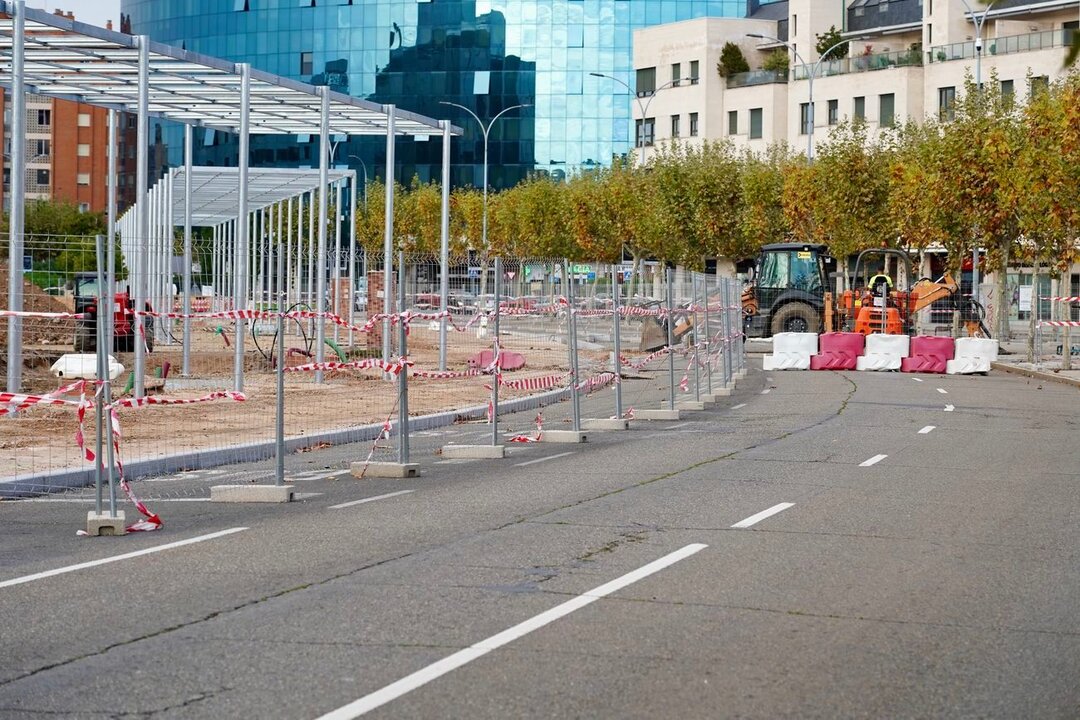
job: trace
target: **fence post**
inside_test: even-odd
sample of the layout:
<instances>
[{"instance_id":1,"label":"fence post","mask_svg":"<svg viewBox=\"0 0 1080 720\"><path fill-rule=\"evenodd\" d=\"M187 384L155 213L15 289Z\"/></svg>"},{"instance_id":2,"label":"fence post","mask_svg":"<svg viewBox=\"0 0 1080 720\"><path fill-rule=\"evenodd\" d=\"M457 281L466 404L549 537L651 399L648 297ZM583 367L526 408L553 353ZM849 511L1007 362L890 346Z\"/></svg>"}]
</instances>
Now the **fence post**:
<instances>
[{"instance_id":1,"label":"fence post","mask_svg":"<svg viewBox=\"0 0 1080 720\"><path fill-rule=\"evenodd\" d=\"M566 284L565 290L568 304L567 315L568 351L571 376L571 402L572 406L573 432L581 432L580 401L578 386L580 381L577 345L577 333L574 285L569 263L563 259L563 279Z\"/></svg>"},{"instance_id":2,"label":"fence post","mask_svg":"<svg viewBox=\"0 0 1080 720\"><path fill-rule=\"evenodd\" d=\"M95 239L96 243L97 279L98 286L97 321L95 326L96 358L97 365L96 380L99 382L109 374L108 359L111 343L107 343L108 336L106 332L108 327L106 320L112 309L112 303L107 293L108 289L104 281L103 264L103 236L97 235ZM99 516L102 512L103 490L102 483L103 478L102 455L103 417L104 410L103 405L100 401L96 403L95 422L95 511ZM97 395L95 382L95 392L92 396Z\"/></svg>"},{"instance_id":3,"label":"fence post","mask_svg":"<svg viewBox=\"0 0 1080 720\"><path fill-rule=\"evenodd\" d=\"M620 289L618 281L620 272L618 264L613 264L612 270L613 332L613 341L614 351L613 370L615 374L614 392L615 402L615 416L617 420L621 420L623 416L622 402L621 373L622 362L621 353L621 325L620 302Z\"/></svg>"},{"instance_id":4,"label":"fence post","mask_svg":"<svg viewBox=\"0 0 1080 720\"><path fill-rule=\"evenodd\" d=\"M702 298L704 305L704 330L706 357L706 372L707 394L711 396L713 392L712 379L712 340L709 305L708 276L702 276Z\"/></svg>"},{"instance_id":5,"label":"fence post","mask_svg":"<svg viewBox=\"0 0 1080 720\"><path fill-rule=\"evenodd\" d=\"M674 267L667 266L665 275L666 285L667 332L669 388L669 410L676 410L675 388L674 339L674 321L673 312L674 304L673 293Z\"/></svg>"},{"instance_id":6,"label":"fence post","mask_svg":"<svg viewBox=\"0 0 1080 720\"><path fill-rule=\"evenodd\" d=\"M408 379L408 368L406 364L399 373L399 463L403 465L409 464L409 426L407 377ZM404 253L399 253L398 290L398 316L400 361L404 366L407 358L407 330L404 311L405 303L405 272Z\"/></svg>"},{"instance_id":7,"label":"fence post","mask_svg":"<svg viewBox=\"0 0 1080 720\"><path fill-rule=\"evenodd\" d=\"M720 278L724 339L723 343L724 365L724 386L730 388L733 380L734 366L733 355L735 344L732 313L730 304L731 278Z\"/></svg>"},{"instance_id":8,"label":"fence post","mask_svg":"<svg viewBox=\"0 0 1080 720\"><path fill-rule=\"evenodd\" d=\"M285 305L287 301L287 279L285 275L284 258L284 251L279 251L277 255L277 266L276 270L278 298L277 309L276 351L277 359L275 371L276 375L276 409L275 442L276 465L275 472L275 485L284 486L285 431L284 414L285 410L284 389L285 343L284 339L285 319Z\"/></svg>"},{"instance_id":9,"label":"fence post","mask_svg":"<svg viewBox=\"0 0 1080 720\"><path fill-rule=\"evenodd\" d=\"M500 320L500 311L503 269L501 256L497 256L495 260L493 337L493 374L491 398L492 402L491 422L492 428L491 443L494 447L499 445L498 422L499 386L501 379Z\"/></svg>"},{"instance_id":10,"label":"fence post","mask_svg":"<svg viewBox=\"0 0 1080 720\"><path fill-rule=\"evenodd\" d=\"M697 273L692 271L691 274L691 287L690 302L692 311L694 348L693 358L694 374L694 387L695 401L700 402L701 398L700 393L700 370L699 355L702 344L705 348L707 357L707 341L702 343L700 330L703 324L698 320L697 295L698 276Z\"/></svg>"},{"instance_id":11,"label":"fence post","mask_svg":"<svg viewBox=\"0 0 1080 720\"><path fill-rule=\"evenodd\" d=\"M1062 353L1061 370L1072 370L1071 355L1071 327L1067 324L1062 327ZM1067 322L1072 322L1072 315L1069 301L1063 301L1061 305L1063 312L1058 315L1064 316L1061 318Z\"/></svg>"}]
</instances>

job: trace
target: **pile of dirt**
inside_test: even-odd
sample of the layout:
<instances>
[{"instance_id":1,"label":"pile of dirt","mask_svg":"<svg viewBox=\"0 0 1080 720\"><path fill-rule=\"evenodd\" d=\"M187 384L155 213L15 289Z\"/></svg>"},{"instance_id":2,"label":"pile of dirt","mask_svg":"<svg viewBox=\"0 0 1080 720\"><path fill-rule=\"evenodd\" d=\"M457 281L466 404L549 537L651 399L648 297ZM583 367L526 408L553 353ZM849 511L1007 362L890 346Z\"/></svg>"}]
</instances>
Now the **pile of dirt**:
<instances>
[{"instance_id":1,"label":"pile of dirt","mask_svg":"<svg viewBox=\"0 0 1080 720\"><path fill-rule=\"evenodd\" d=\"M37 318L23 321L23 345L60 345L72 342L73 320ZM30 312L43 312L56 313L71 312L71 308L60 299L46 294L41 288L23 278L23 310ZM0 264L0 309L9 309L8 274L8 264ZM5 319L0 325L0 343L7 343L7 323ZM0 365L4 358L0 355Z\"/></svg>"}]
</instances>

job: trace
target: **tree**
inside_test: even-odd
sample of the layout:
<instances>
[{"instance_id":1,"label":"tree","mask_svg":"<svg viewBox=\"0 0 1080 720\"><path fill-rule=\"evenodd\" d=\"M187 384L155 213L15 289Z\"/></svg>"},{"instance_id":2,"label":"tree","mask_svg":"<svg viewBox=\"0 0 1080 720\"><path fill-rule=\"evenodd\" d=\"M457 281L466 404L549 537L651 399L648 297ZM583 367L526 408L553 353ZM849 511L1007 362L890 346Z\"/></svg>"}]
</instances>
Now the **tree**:
<instances>
[{"instance_id":1,"label":"tree","mask_svg":"<svg viewBox=\"0 0 1080 720\"><path fill-rule=\"evenodd\" d=\"M836 60L848 57L850 44L843 42L844 39L840 32L832 25L826 32L821 34L816 34L817 41L815 48L818 55L824 57L826 52L833 48L828 54L825 60Z\"/></svg>"},{"instance_id":2,"label":"tree","mask_svg":"<svg viewBox=\"0 0 1080 720\"><path fill-rule=\"evenodd\" d=\"M734 260L750 258L757 255L762 245L783 240L791 230L784 214L783 197L786 169L797 161L787 144L779 143L772 146L761 156L746 149L740 159L740 202L737 215L738 231L738 244L723 252L726 256Z\"/></svg>"},{"instance_id":3,"label":"tree","mask_svg":"<svg viewBox=\"0 0 1080 720\"><path fill-rule=\"evenodd\" d=\"M762 67L765 70L780 73L787 73L790 67L790 59L787 51L778 49L767 55Z\"/></svg>"},{"instance_id":4,"label":"tree","mask_svg":"<svg viewBox=\"0 0 1080 720\"><path fill-rule=\"evenodd\" d=\"M738 45L729 41L723 46L717 68L718 72L721 77L728 77L740 73L749 71L750 67L742 51Z\"/></svg>"}]
</instances>

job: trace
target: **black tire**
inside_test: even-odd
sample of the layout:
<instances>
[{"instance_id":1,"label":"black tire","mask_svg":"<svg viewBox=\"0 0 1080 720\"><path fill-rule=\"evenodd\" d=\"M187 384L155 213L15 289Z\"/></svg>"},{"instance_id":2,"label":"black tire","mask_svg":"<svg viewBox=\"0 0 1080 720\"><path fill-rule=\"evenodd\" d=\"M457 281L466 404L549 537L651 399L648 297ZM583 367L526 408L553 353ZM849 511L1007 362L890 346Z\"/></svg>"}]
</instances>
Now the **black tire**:
<instances>
[{"instance_id":1,"label":"black tire","mask_svg":"<svg viewBox=\"0 0 1080 720\"><path fill-rule=\"evenodd\" d=\"M821 320L819 312L809 305L799 302L792 302L783 306L773 314L770 325L772 334L784 332L820 332Z\"/></svg>"},{"instance_id":2,"label":"black tire","mask_svg":"<svg viewBox=\"0 0 1080 720\"><path fill-rule=\"evenodd\" d=\"M76 327L74 338L74 349L76 353L91 353L96 351L96 328L91 324L83 322L79 322Z\"/></svg>"}]
</instances>

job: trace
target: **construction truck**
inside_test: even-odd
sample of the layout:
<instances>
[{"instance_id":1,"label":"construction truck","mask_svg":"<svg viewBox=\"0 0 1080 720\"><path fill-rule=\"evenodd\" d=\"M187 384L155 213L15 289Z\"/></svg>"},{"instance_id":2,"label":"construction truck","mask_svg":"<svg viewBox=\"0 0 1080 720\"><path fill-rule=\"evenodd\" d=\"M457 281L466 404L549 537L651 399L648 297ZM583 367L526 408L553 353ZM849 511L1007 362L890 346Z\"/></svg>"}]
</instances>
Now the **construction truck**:
<instances>
[{"instance_id":1,"label":"construction truck","mask_svg":"<svg viewBox=\"0 0 1080 720\"><path fill-rule=\"evenodd\" d=\"M891 276L883 272L867 278L868 260L874 257L896 258L896 266L904 269L903 280L909 282L913 276L910 258L903 250L889 248L869 249L858 255L849 285L853 288L836 297L828 290L830 279L835 276L836 259L830 256L826 246L814 244L780 243L763 246L757 261L752 282L742 293L744 329L748 337L768 337L779 332L817 332L839 330L869 334L873 333L908 334L914 332L917 313L937 301L948 298L957 299L958 284L948 273L937 280L921 278L906 290L896 288ZM979 304L969 299L956 305L968 335L990 336L983 322L984 312Z\"/></svg>"},{"instance_id":2,"label":"construction truck","mask_svg":"<svg viewBox=\"0 0 1080 720\"><path fill-rule=\"evenodd\" d=\"M100 313L100 294L96 272L76 273L71 285L74 298L75 312L84 316L75 322L74 349L77 353L91 353L97 350L97 326ZM113 306L113 352L132 352L139 340L136 336L137 322L132 310L132 302L128 292L115 292ZM153 318L148 316L143 318L147 351L153 351ZM150 311L151 307L147 302L146 309Z\"/></svg>"}]
</instances>

